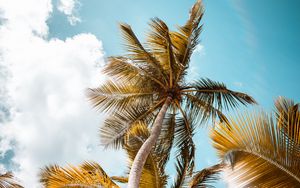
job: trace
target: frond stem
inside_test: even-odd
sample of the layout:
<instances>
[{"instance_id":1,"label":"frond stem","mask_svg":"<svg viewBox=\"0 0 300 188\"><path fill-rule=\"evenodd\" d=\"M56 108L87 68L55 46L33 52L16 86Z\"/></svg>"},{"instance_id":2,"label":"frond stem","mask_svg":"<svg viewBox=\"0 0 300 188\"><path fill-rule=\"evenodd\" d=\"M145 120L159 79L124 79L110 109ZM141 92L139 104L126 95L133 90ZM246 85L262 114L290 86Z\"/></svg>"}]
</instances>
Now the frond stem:
<instances>
[{"instance_id":1,"label":"frond stem","mask_svg":"<svg viewBox=\"0 0 300 188\"><path fill-rule=\"evenodd\" d=\"M233 149L229 151L223 156L227 156L229 153L234 152L244 152L258 157L261 158L266 161L272 164L292 177L297 181L300 183L300 178L295 175L290 171L280 164L278 162L274 161L269 158L254 151L250 151L245 149Z\"/></svg>"}]
</instances>

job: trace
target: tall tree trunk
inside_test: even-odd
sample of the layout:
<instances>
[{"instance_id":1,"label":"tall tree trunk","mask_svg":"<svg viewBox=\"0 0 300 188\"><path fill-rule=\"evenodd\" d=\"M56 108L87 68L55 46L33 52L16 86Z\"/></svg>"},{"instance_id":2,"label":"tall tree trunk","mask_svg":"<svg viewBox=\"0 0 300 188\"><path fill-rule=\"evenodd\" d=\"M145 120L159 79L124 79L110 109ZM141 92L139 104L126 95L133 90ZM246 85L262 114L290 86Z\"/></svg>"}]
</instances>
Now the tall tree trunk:
<instances>
[{"instance_id":1,"label":"tall tree trunk","mask_svg":"<svg viewBox=\"0 0 300 188\"><path fill-rule=\"evenodd\" d=\"M167 111L167 110L171 103L171 97L168 97L159 112L152 127L150 136L147 139L143 144L139 150L132 164L129 176L128 187L129 188L138 188L142 172L143 167L152 148L155 144L160 134L162 127L163 120Z\"/></svg>"}]
</instances>

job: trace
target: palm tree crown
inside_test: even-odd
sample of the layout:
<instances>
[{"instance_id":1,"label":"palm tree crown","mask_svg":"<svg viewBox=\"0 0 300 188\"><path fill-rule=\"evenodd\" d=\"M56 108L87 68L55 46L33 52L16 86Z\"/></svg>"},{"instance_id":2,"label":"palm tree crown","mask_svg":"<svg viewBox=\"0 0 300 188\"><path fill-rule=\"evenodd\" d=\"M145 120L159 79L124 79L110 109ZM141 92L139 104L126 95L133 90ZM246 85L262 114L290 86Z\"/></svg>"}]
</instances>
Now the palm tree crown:
<instances>
[{"instance_id":1,"label":"palm tree crown","mask_svg":"<svg viewBox=\"0 0 300 188\"><path fill-rule=\"evenodd\" d=\"M122 32L125 43L126 54L121 56L115 56L109 57L103 71L110 78L97 88L88 90L88 95L95 107L107 112L113 112L113 115L108 118L100 131L102 142L106 147L110 146L118 148L124 145L127 132L131 129L138 123L143 122L150 126L156 127L161 124L162 118L169 119L169 122L174 121L175 126L168 127L169 131L174 133L175 139L175 144L179 149L178 154L185 152L189 153L187 160L181 160L182 162L186 161L185 168L191 172L194 165L194 156L195 150L194 143L192 139L196 123L204 122L210 118L218 118L222 121L227 120L221 111L225 108L236 107L240 103L245 105L255 103L254 99L246 94L230 90L222 83L217 82L204 78L198 80L193 83L186 83L185 76L187 75L190 59L193 51L199 43L199 36L202 29L200 22L203 15L203 8L200 0L191 8L190 17L184 26L180 26L177 31L170 31L166 24L158 18L152 19L149 24L150 28L146 42L143 44L139 41L129 25L125 24L120 24L120 28ZM157 141L157 136L149 137L148 150L146 153L150 151L151 147ZM157 129L152 129L151 135L159 135L161 127ZM175 114L173 117L165 114ZM160 115L161 118L156 118Z\"/></svg>"}]
</instances>

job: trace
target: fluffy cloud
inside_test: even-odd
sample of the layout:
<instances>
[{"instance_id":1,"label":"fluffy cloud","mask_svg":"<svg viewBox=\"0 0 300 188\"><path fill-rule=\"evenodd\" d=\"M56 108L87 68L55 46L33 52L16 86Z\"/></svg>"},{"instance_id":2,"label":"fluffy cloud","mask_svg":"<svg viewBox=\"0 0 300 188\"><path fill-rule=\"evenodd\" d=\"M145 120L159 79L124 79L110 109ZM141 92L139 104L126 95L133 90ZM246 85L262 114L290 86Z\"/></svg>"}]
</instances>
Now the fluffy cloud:
<instances>
[{"instance_id":1,"label":"fluffy cloud","mask_svg":"<svg viewBox=\"0 0 300 188\"><path fill-rule=\"evenodd\" d=\"M126 163L123 153L110 151L103 154L103 150L99 145L97 130L104 116L95 112L90 106L84 95L85 87L98 85L104 79L99 73L100 66L104 63L102 43L94 35L83 33L63 40L55 39L47 39L48 29L46 22L52 11L52 5L50 0L31 0L25 1L11 0L6 2L0 1L1 18L0 35L0 118L3 117L0 123L0 135L1 139L0 150L3 157L8 151L13 151L12 161L15 174L22 182L25 187L39 187L37 175L42 166L52 163L63 165L70 163L76 164L88 159L100 162L109 173L121 174L123 172L117 165ZM4 163L5 168L9 166Z\"/></svg>"},{"instance_id":2,"label":"fluffy cloud","mask_svg":"<svg viewBox=\"0 0 300 188\"><path fill-rule=\"evenodd\" d=\"M77 9L80 5L80 3L76 0L59 0L58 5L57 7L59 11L63 13L67 16L68 20L71 25L75 25L76 23L81 22L81 20L77 15Z\"/></svg>"}]
</instances>

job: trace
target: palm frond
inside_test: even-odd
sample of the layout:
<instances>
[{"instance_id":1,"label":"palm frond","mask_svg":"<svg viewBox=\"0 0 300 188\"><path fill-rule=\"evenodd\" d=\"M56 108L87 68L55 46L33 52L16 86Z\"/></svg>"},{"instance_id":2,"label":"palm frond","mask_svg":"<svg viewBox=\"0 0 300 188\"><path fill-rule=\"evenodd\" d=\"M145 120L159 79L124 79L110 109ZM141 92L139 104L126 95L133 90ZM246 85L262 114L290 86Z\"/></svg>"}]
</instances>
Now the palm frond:
<instances>
[{"instance_id":1,"label":"palm frond","mask_svg":"<svg viewBox=\"0 0 300 188\"><path fill-rule=\"evenodd\" d=\"M299 147L295 146L288 137L283 134L277 124L273 122L273 118L263 113L258 113L256 114L247 114L239 115L238 118L230 120L231 130L227 129L225 123L222 123L213 130L211 136L214 146L217 150L220 159L228 161L231 163L232 168L225 171L228 175L228 179L229 183L234 183L235 187L252 187L256 186L261 187L300 187L300 168Z\"/></svg>"},{"instance_id":2,"label":"palm frond","mask_svg":"<svg viewBox=\"0 0 300 188\"><path fill-rule=\"evenodd\" d=\"M172 43L174 47L174 53L181 66L176 76L176 81L179 81L184 74L183 74L186 69L187 71L189 61L192 54L194 50L199 43L199 37L202 29L202 25L200 25L200 22L202 18L204 10L203 11L203 6L201 0L198 0L194 5L191 10L189 19L184 26L178 27L178 31L176 32L171 32L171 37Z\"/></svg>"},{"instance_id":3,"label":"palm frond","mask_svg":"<svg viewBox=\"0 0 300 188\"><path fill-rule=\"evenodd\" d=\"M144 188L152 187L155 188L160 188L165 186L167 182L167 177L165 174L163 166L159 166L160 157L160 153L156 153L154 148L150 153L145 164L143 169L139 187ZM125 149L131 162L133 161L137 153L144 142L149 136L150 134L146 124L141 123L141 124L134 126L128 133L126 137L128 140L125 145Z\"/></svg>"},{"instance_id":4,"label":"palm frond","mask_svg":"<svg viewBox=\"0 0 300 188\"><path fill-rule=\"evenodd\" d=\"M130 60L135 62L136 63L147 63L147 69L152 71L152 76L156 75L164 80L166 80L165 74L163 73L161 65L159 63L155 57L149 52L145 49L136 36L129 25L124 23L119 25L122 32L124 38L126 42L125 45L125 49L130 53L126 56L128 56Z\"/></svg>"},{"instance_id":5,"label":"palm frond","mask_svg":"<svg viewBox=\"0 0 300 188\"><path fill-rule=\"evenodd\" d=\"M222 172L225 166L225 164L220 163L204 169L200 171L195 173L189 182L185 187L194 188L202 188L215 187L210 184L214 183L217 180L219 179L219 173Z\"/></svg>"},{"instance_id":6,"label":"palm frond","mask_svg":"<svg viewBox=\"0 0 300 188\"><path fill-rule=\"evenodd\" d=\"M44 168L40 174L40 182L47 188L60 188L64 187L91 188L105 187L110 188L119 188L107 175L100 165L94 162L86 162L79 166L80 167L71 166L64 168L60 167L56 165L49 166Z\"/></svg>"},{"instance_id":7,"label":"palm frond","mask_svg":"<svg viewBox=\"0 0 300 188\"><path fill-rule=\"evenodd\" d=\"M18 182L15 178L11 172L7 172L5 173L0 175L0 187L3 188L23 188Z\"/></svg>"},{"instance_id":8,"label":"palm frond","mask_svg":"<svg viewBox=\"0 0 300 188\"><path fill-rule=\"evenodd\" d=\"M106 112L121 111L126 108L130 106L138 105L144 105L148 106L153 101L153 97L154 93L153 92L144 90L136 87L137 86L128 82L127 83L115 82L111 80L107 80L104 84L99 87L95 89L89 89L87 92L88 97L94 106L95 107Z\"/></svg>"},{"instance_id":9,"label":"palm frond","mask_svg":"<svg viewBox=\"0 0 300 188\"><path fill-rule=\"evenodd\" d=\"M191 113L194 120L195 121L199 122L201 124L206 122L211 118L214 122L217 118L222 122L228 122L227 117L219 110L214 107L210 104L200 100L200 99L193 95L186 93L188 94L184 94L186 97L186 104L185 108L187 112Z\"/></svg>"},{"instance_id":10,"label":"palm frond","mask_svg":"<svg viewBox=\"0 0 300 188\"><path fill-rule=\"evenodd\" d=\"M210 104L216 108L216 109L221 110L225 107L225 109L234 108L238 106L241 104L245 105L250 104L256 104L256 101L250 96L244 93L237 92L227 89L227 87L222 83L203 78L192 84L190 86L191 89L185 90L183 90L183 92L188 93L190 93L206 104Z\"/></svg>"},{"instance_id":11,"label":"palm frond","mask_svg":"<svg viewBox=\"0 0 300 188\"><path fill-rule=\"evenodd\" d=\"M176 124L176 118L175 120L176 115L174 112L170 114L167 114L163 122L161 133L159 136L158 140L154 149L154 152L159 154L160 156L159 164L157 164L163 168L165 168L166 164L169 159L171 150L173 146L174 140L174 136Z\"/></svg>"},{"instance_id":12,"label":"palm frond","mask_svg":"<svg viewBox=\"0 0 300 188\"><path fill-rule=\"evenodd\" d=\"M161 65L161 66L165 73L169 74L169 84L168 84L171 88L174 84L174 82L176 74L179 69L179 65L174 54L173 49L173 45L170 37L170 33L168 28L166 24L161 20L159 18L155 18L151 20L150 24L151 30L148 36L147 44L148 44L152 54L158 59Z\"/></svg>"},{"instance_id":13,"label":"palm frond","mask_svg":"<svg viewBox=\"0 0 300 188\"><path fill-rule=\"evenodd\" d=\"M194 162L190 160L194 158L193 153L191 153L190 148L189 146L184 146L180 148L180 154L177 155L176 164L175 164L177 175L175 181L171 187L174 188L181 188L185 183L186 185L186 181L191 175L190 167L194 165L190 163L194 163Z\"/></svg>"},{"instance_id":14,"label":"palm frond","mask_svg":"<svg viewBox=\"0 0 300 188\"><path fill-rule=\"evenodd\" d=\"M131 59L127 57L118 56L118 57L113 56L108 58L108 63L104 66L103 71L103 73L121 82L129 82L133 85L143 86L144 89L146 84L148 91L154 87L156 87L165 88L165 84L164 80L162 80L160 75L157 75L156 71L150 66L144 63L137 63Z\"/></svg>"},{"instance_id":15,"label":"palm frond","mask_svg":"<svg viewBox=\"0 0 300 188\"><path fill-rule=\"evenodd\" d=\"M299 103L295 105L294 101L281 97L279 97L275 102L276 112L275 110L275 115L277 119L278 126L280 127L284 134L288 136L294 142L300 146L300 112Z\"/></svg>"},{"instance_id":16,"label":"palm frond","mask_svg":"<svg viewBox=\"0 0 300 188\"><path fill-rule=\"evenodd\" d=\"M120 176L112 176L111 179L117 182L122 183L127 183L128 181L128 177Z\"/></svg>"},{"instance_id":17,"label":"palm frond","mask_svg":"<svg viewBox=\"0 0 300 188\"><path fill-rule=\"evenodd\" d=\"M194 169L195 157L195 145L193 141L194 128L193 124L192 117L184 112L179 104L177 104L178 107L181 114L181 117L177 117L176 121L175 136L175 145L178 149L177 154L177 159L176 166L177 176L176 181L173 187L175 188L179 188L180 187L184 184L187 177L192 175L193 169Z\"/></svg>"},{"instance_id":18,"label":"palm frond","mask_svg":"<svg viewBox=\"0 0 300 188\"><path fill-rule=\"evenodd\" d=\"M124 137L131 127L142 122L148 124L154 119L156 111L160 108L164 101L162 100L157 102L150 107L146 106L147 107L141 106L132 106L127 108L122 111L114 113L111 117L105 120L104 124L100 129L100 136L102 145L106 147L112 146L114 148L119 148L123 145L124 145L125 138Z\"/></svg>"}]
</instances>

